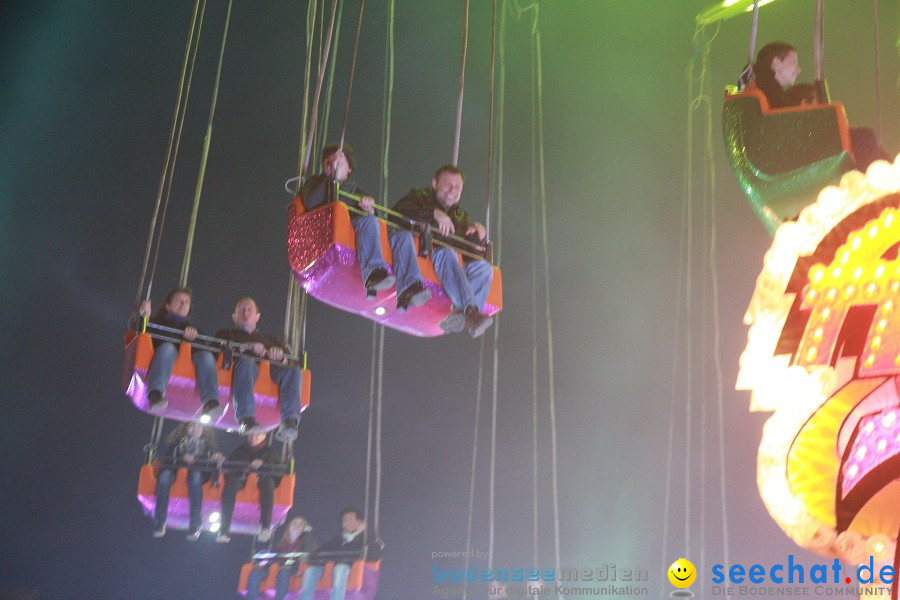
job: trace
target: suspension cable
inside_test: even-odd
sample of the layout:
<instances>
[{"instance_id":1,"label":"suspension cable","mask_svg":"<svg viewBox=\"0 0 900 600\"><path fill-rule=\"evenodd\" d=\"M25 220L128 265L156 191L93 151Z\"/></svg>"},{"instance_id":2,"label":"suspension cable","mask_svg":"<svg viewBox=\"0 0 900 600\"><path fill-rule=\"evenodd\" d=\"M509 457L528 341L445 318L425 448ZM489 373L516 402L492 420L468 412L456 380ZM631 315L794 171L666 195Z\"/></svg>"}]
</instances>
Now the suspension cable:
<instances>
[{"instance_id":1,"label":"suspension cable","mask_svg":"<svg viewBox=\"0 0 900 600\"><path fill-rule=\"evenodd\" d=\"M815 77L816 81L824 81L824 46L825 42L824 23L824 0L817 0L816 7L815 30L814 48L815 66Z\"/></svg>"},{"instance_id":2,"label":"suspension cable","mask_svg":"<svg viewBox=\"0 0 900 600\"><path fill-rule=\"evenodd\" d=\"M339 144L339 148L342 150L344 145L349 116L349 112L358 53L361 30L365 5L365 0L361 0L360 5L357 27L352 56L347 95Z\"/></svg>"},{"instance_id":3,"label":"suspension cable","mask_svg":"<svg viewBox=\"0 0 900 600\"><path fill-rule=\"evenodd\" d=\"M462 51L459 82L459 88L457 106L456 124L452 163L454 166L458 165L458 160L460 140L463 102L466 57L468 34L469 8L469 0L464 0L464 13L463 32Z\"/></svg>"},{"instance_id":4,"label":"suspension cable","mask_svg":"<svg viewBox=\"0 0 900 600\"><path fill-rule=\"evenodd\" d=\"M187 282L196 222L205 173L212 132L212 128L221 76L221 73L230 21L233 0L229 0L221 44L207 128L203 146L197 184L195 190L194 201L189 228L179 284L181 286L186 286Z\"/></svg>"},{"instance_id":5,"label":"suspension cable","mask_svg":"<svg viewBox=\"0 0 900 600\"><path fill-rule=\"evenodd\" d=\"M302 104L301 128L296 180L297 184L295 194L299 194L303 173L303 166L306 158L304 142L306 138L309 110L309 87L311 75L311 65L312 49L316 30L315 25L316 12L318 0L312 0L308 3L307 12L306 34L307 38L306 51L306 59L304 75L303 106Z\"/></svg>"},{"instance_id":6,"label":"suspension cable","mask_svg":"<svg viewBox=\"0 0 900 600\"><path fill-rule=\"evenodd\" d=\"M177 122L182 111L182 101L185 96L185 83L189 57L195 36L199 40L202 15L198 21L198 13L200 5L200 0L195 0L181 71L178 90L167 147L164 163L158 187L157 195L145 249L138 289L134 305L138 307L144 298L144 284L147 277L148 266L159 214L162 203L163 193L168 172L174 169L174 159L171 158L176 137ZM151 273L146 298L149 299L153 276ZM153 262L153 273L157 262L158 247ZM193 73L193 63L191 63L191 73ZM205 10L205 0L203 4Z\"/></svg>"},{"instance_id":7,"label":"suspension cable","mask_svg":"<svg viewBox=\"0 0 900 600\"><path fill-rule=\"evenodd\" d=\"M881 98L881 87L880 44L879 27L878 4L877 0L873 0L874 55L875 69L875 86L876 118L876 137L878 142L883 141Z\"/></svg>"},{"instance_id":8,"label":"suspension cable","mask_svg":"<svg viewBox=\"0 0 900 600\"><path fill-rule=\"evenodd\" d=\"M476 389L476 395L473 431L473 443L470 470L466 540L465 548L469 551L472 547L472 530L474 510L474 497L478 449L478 443L481 403L483 384L483 369L485 341L482 336L479 346L479 357L478 362L479 366ZM462 599L467 600L467 587L468 581L464 581ZM467 571L470 563L469 552L466 552L465 568Z\"/></svg>"},{"instance_id":9,"label":"suspension cable","mask_svg":"<svg viewBox=\"0 0 900 600\"><path fill-rule=\"evenodd\" d=\"M328 68L328 81L325 94L324 105L324 118L317 137L317 142L313 144L316 149L322 148L326 144L330 120L334 79L338 55L341 26L343 14L344 0L339 0L330 64ZM313 153L313 157L319 158L319 151Z\"/></svg>"},{"instance_id":10,"label":"suspension cable","mask_svg":"<svg viewBox=\"0 0 900 600\"><path fill-rule=\"evenodd\" d=\"M319 66L317 82L313 97L312 106L312 115L310 121L310 129L308 133L304 162L301 174L307 174L317 125L318 113L318 106L330 49L337 8L338 0L332 0L332 4L330 20Z\"/></svg>"},{"instance_id":11,"label":"suspension cable","mask_svg":"<svg viewBox=\"0 0 900 600\"><path fill-rule=\"evenodd\" d=\"M493 149L494 117L495 63L495 48L496 26L497 0L492 0L491 48L490 59L490 83L489 106L488 149L487 178L485 227L486 234L485 239L486 242L490 240L490 214L492 189Z\"/></svg>"}]
</instances>

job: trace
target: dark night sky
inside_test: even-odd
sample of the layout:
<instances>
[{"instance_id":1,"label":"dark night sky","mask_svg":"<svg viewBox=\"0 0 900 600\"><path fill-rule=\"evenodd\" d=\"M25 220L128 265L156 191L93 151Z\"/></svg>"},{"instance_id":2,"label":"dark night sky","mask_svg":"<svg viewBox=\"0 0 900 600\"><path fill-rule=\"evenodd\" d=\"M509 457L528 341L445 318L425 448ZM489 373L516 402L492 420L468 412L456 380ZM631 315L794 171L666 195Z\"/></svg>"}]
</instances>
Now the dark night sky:
<instances>
[{"instance_id":1,"label":"dark night sky","mask_svg":"<svg viewBox=\"0 0 900 600\"><path fill-rule=\"evenodd\" d=\"M163 159L192 2L44 1L6 5L0 28L0 327L3 332L0 494L0 594L17 589L44 599L233 598L240 564L249 556L249 537L218 546L206 535L194 545L176 533L156 541L133 493L152 420L121 397L122 337L136 291L143 250ZM688 542L685 532L685 481L675 476L667 522L663 515L670 413L688 91L684 72L690 58L694 18L704 0L547 0L540 5L543 58L548 225L558 433L562 565L589 568L608 563L649 569L652 595L665 588L660 567L682 554L703 558L705 567L724 560L714 428L708 426L706 481L692 468ZM281 333L288 272L284 243L286 195L281 188L296 166L300 123L306 2L237 0L233 11L191 270L197 322L210 331L228 323L234 299L252 293L262 309L261 329ZM383 493L380 532L388 547L379 598L407 600L432 597L431 552L464 550L479 344L464 336L419 340L389 330L386 335ZM513 568L532 564L532 283L530 18L509 22L502 243L505 307L500 323L495 565ZM755 486L755 460L764 415L747 413L749 394L732 390L746 335L741 320L770 239L754 218L730 173L720 141L720 90L743 66L750 24L747 18L724 22L712 46L711 78L725 425L730 560L776 562L791 552L815 560L789 542L767 514ZM314 392L296 447L298 482L294 503L325 540L337 531L337 507L363 503L371 331L369 322L311 301L307 333ZM461 2L400 0L396 9L396 72L388 205L411 187L426 185L435 167L451 158L462 22ZM226 5L210 1L154 291L155 304L178 277ZM832 92L856 123L875 123L870 2L839 0L829 3L826 69ZM366 189L378 190L386 2L369 2L347 137L359 155L356 178ZM468 172L463 204L482 217L486 183L490 4L473 1L460 165ZM791 39L799 46L805 79L811 78L814 0L784 0L762 11L759 40ZM546 347L539 344L539 566L553 566ZM897 0L880 1L885 145L898 150ZM710 320L699 314L709 297L709 280L698 267L694 277L695 411L715 406ZM339 135L357 2L346 3L329 136ZM487 420L482 411L474 547L488 549ZM677 435L673 465L683 473L685 460L698 461L699 437L686 445ZM675 422L681 424L684 400L677 389ZM238 438L220 433L220 445L230 449ZM546 318L541 304L536 331L543 337ZM702 256L704 236L697 234L695 258ZM696 231L708 231L698 208Z\"/></svg>"}]
</instances>

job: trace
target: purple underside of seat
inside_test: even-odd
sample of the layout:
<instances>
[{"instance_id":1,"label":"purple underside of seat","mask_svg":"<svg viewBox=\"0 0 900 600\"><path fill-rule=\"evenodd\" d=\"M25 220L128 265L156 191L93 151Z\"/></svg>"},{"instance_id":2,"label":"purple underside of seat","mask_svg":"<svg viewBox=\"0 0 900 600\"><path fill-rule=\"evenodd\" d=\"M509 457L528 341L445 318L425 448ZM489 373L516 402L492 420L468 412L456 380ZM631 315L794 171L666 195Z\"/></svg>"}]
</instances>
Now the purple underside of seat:
<instances>
[{"instance_id":1,"label":"purple underside of seat","mask_svg":"<svg viewBox=\"0 0 900 600\"><path fill-rule=\"evenodd\" d=\"M255 534L259 531L260 521L260 512L258 503L236 502L230 533L245 534ZM189 525L189 498L172 496L169 502L167 517L167 528L182 530L186 530ZM208 531L213 524L209 519L210 515L221 511L221 504L219 500L204 500L202 511L202 529ZM146 516L153 518L156 502L155 495L139 495L138 499L142 506ZM276 525L283 523L290 507L276 504L273 508L271 524Z\"/></svg>"},{"instance_id":2,"label":"purple underside of seat","mask_svg":"<svg viewBox=\"0 0 900 600\"><path fill-rule=\"evenodd\" d=\"M197 391L194 379L181 376L171 376L165 392L166 408L159 411L150 412L146 386L147 370L138 368L134 371L127 388L126 393L138 409L146 413L180 421L195 420L199 418L202 406L201 399ZM265 431L275 429L280 423L279 398L260 394L254 394L256 408L255 417ZM236 429L237 425L234 414L230 387L219 385L219 393L224 412L212 425L221 429Z\"/></svg>"}]
</instances>

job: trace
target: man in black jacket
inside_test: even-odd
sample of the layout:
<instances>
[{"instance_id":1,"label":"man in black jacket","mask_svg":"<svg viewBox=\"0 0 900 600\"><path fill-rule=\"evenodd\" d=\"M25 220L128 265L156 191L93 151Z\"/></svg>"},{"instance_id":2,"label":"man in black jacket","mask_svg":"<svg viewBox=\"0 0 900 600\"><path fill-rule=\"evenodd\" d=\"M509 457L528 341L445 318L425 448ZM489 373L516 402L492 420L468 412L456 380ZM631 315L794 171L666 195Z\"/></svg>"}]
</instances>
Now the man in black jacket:
<instances>
[{"instance_id":1,"label":"man in black jacket","mask_svg":"<svg viewBox=\"0 0 900 600\"><path fill-rule=\"evenodd\" d=\"M332 574L332 588L330 600L344 600L348 578L353 562L364 558L368 561L380 560L383 552L383 544L369 536L364 545L366 524L356 508L348 507L341 512L341 522L342 532L317 550L324 555L319 558L312 558L303 575L303 580L299 600L312 600L319 580L322 576L325 563L331 560L335 562ZM325 553L346 552L345 556L336 557Z\"/></svg>"},{"instance_id":2,"label":"man in black jacket","mask_svg":"<svg viewBox=\"0 0 900 600\"><path fill-rule=\"evenodd\" d=\"M351 221L355 234L357 256L367 296L374 297L377 291L390 289L394 285L395 275L389 273L381 251L379 222L374 215L374 199L348 178L355 168L355 155L349 145L344 145L342 150L338 144L329 144L322 150L322 173L308 179L303 185L300 192L301 199L306 209L311 210L331 201L328 191L335 181L340 183L341 189L360 197L358 205L367 215L352 214ZM413 306L420 306L426 303L431 295L431 291L425 288L421 276L416 279L401 282L398 286L398 310L402 312ZM416 261L416 250L412 238L391 240L391 249L394 263L408 261Z\"/></svg>"},{"instance_id":3,"label":"man in black jacket","mask_svg":"<svg viewBox=\"0 0 900 600\"><path fill-rule=\"evenodd\" d=\"M281 425L276 436L280 441L292 441L296 438L301 412L300 400L302 377L302 371L296 366L275 364L285 362L285 348L276 337L263 334L256 329L261 315L253 298L245 297L237 301L232 318L236 328L219 330L214 337L249 345L248 349L237 352L233 368L232 395L235 407L235 415L239 423L239 434L244 435L259 432L259 424L255 419L255 403L253 391L258 375L258 362L251 358L239 358L241 353L246 356L265 357L270 361L270 377L278 384L281 408Z\"/></svg>"},{"instance_id":4,"label":"man in black jacket","mask_svg":"<svg viewBox=\"0 0 900 600\"><path fill-rule=\"evenodd\" d=\"M459 254L452 248L441 245L434 248L432 258L435 271L453 305L452 313L441 322L441 328L446 333L457 333L467 328L472 337L479 337L492 323L492 318L481 314L491 286L493 272L491 264L485 260L465 258L464 266L460 265ZM453 234L483 243L486 237L485 226L470 219L466 211L458 206L464 183L464 172L454 165L445 165L437 168L429 188L413 189L392 208L411 219L431 224L442 236ZM399 279L420 275L417 262L399 263L395 259L395 265ZM412 238L412 234L407 231L393 231L392 238Z\"/></svg>"}]
</instances>

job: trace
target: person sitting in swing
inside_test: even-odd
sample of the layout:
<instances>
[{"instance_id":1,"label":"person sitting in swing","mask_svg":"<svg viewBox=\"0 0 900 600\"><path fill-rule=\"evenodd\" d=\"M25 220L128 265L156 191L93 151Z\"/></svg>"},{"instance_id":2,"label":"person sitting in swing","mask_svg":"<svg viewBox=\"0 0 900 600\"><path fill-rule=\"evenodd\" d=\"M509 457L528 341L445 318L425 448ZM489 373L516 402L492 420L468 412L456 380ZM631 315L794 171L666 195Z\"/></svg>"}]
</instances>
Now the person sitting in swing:
<instances>
[{"instance_id":1,"label":"person sitting in swing","mask_svg":"<svg viewBox=\"0 0 900 600\"><path fill-rule=\"evenodd\" d=\"M297 437L301 411L301 394L302 372L299 367L286 364L278 365L285 362L285 348L276 337L260 333L256 328L261 316L254 298L244 297L237 301L232 317L235 328L218 330L214 337L247 345L249 349L235 352L233 371L232 394L235 406L235 416L238 420L240 435L248 435L259 431L259 424L255 418L255 402L253 390L259 373L258 362L251 358L242 358L240 354L268 359L271 365L270 377L278 384L281 408L281 423L276 436L280 441L293 441Z\"/></svg>"},{"instance_id":2,"label":"person sitting in swing","mask_svg":"<svg viewBox=\"0 0 900 600\"><path fill-rule=\"evenodd\" d=\"M771 108L778 108L802 104L804 97L809 98L809 94L791 93L791 89L800 73L798 54L795 47L788 43L778 41L767 44L758 52L754 69L756 86L765 94ZM884 149L878 142L873 130L865 127L851 127L849 130L853 154L858 170L865 172L869 165L876 160L890 160ZM822 101L815 95L815 102Z\"/></svg>"},{"instance_id":3,"label":"person sitting in swing","mask_svg":"<svg viewBox=\"0 0 900 600\"><path fill-rule=\"evenodd\" d=\"M313 600L317 584L322 576L326 562L334 560L332 575L332 588L330 600L344 600L347 584L353 561L363 558L368 561L380 560L383 553L383 543L379 540L374 540L370 537L364 544L366 525L357 508L347 507L341 513L341 532L319 548L319 552L345 552L354 556L329 559L327 554L319 558L313 558L304 572L299 600Z\"/></svg>"},{"instance_id":4,"label":"person sitting in swing","mask_svg":"<svg viewBox=\"0 0 900 600\"><path fill-rule=\"evenodd\" d=\"M467 329L473 338L480 337L493 321L491 317L481 314L490 289L493 273L492 265L487 260L464 257L461 267L458 253L453 247L435 245L432 255L434 269L453 305L452 313L440 322L443 333L457 333ZM413 189L394 205L392 209L414 220L430 224L443 236L453 234L477 242L483 242L486 238L486 229L482 224L470 219L469 214L458 205L465 180L464 171L453 165L445 165L436 169L429 188ZM407 278L421 277L417 261L394 261L401 282ZM413 237L409 231L392 230L391 235L392 240L400 238L412 243Z\"/></svg>"},{"instance_id":5,"label":"person sitting in swing","mask_svg":"<svg viewBox=\"0 0 900 600\"><path fill-rule=\"evenodd\" d=\"M230 530L236 503L237 492L246 486L249 472L257 473L257 486L259 494L260 526L257 539L261 543L269 543L274 529L270 524L274 505L274 492L281 480L282 476L274 473L272 467L283 467L280 454L268 444L266 433L252 433L246 439L245 443L237 447L229 454L224 473L224 486L221 498L221 526L216 538L217 543L228 543L230 539Z\"/></svg>"},{"instance_id":6,"label":"person sitting in swing","mask_svg":"<svg viewBox=\"0 0 900 600\"><path fill-rule=\"evenodd\" d=\"M196 339L199 332L191 323L192 293L190 289L185 287L176 287L167 294L162 306L151 316L151 305L149 300L143 302L139 310L140 316L149 317L150 323L184 331L182 333L163 332L168 337L190 342ZM178 343L152 338L154 353L147 375L148 398L150 411L160 411L166 407L165 393L178 353ZM216 361L212 352L195 348L191 348L192 360L195 367L196 386L200 394L202 405L202 414L214 420L222 414L222 408L220 404Z\"/></svg>"},{"instance_id":7,"label":"person sitting in swing","mask_svg":"<svg viewBox=\"0 0 900 600\"><path fill-rule=\"evenodd\" d=\"M247 598L255 600L259 597L260 588L262 583L268 576L270 568L273 563L280 564L276 579L276 584L274 600L284 600L289 590L290 578L297 573L299 566L305 559L276 558L264 564L255 565L248 578L247 587ZM283 554L306 552L314 552L318 547L311 528L301 515L290 519L276 548L276 553Z\"/></svg>"},{"instance_id":8,"label":"person sitting in swing","mask_svg":"<svg viewBox=\"0 0 900 600\"><path fill-rule=\"evenodd\" d=\"M329 197L329 189L335 181L340 183L341 189L360 197L358 206L366 215L352 214L351 221L355 232L356 250L366 292L370 298L374 298L377 291L390 289L395 284L395 275L389 272L381 251L379 222L375 216L374 199L348 178L356 166L355 155L351 147L345 144L342 149L337 143L324 146L322 153L322 173L309 178L303 185L300 192L301 200L308 211L334 200ZM420 274L400 282L398 286L397 305L398 312L403 312L409 308L423 305L430 299L431 291L425 288ZM416 249L412 239L391 238L391 248L395 269L397 264L416 260Z\"/></svg>"}]
</instances>

